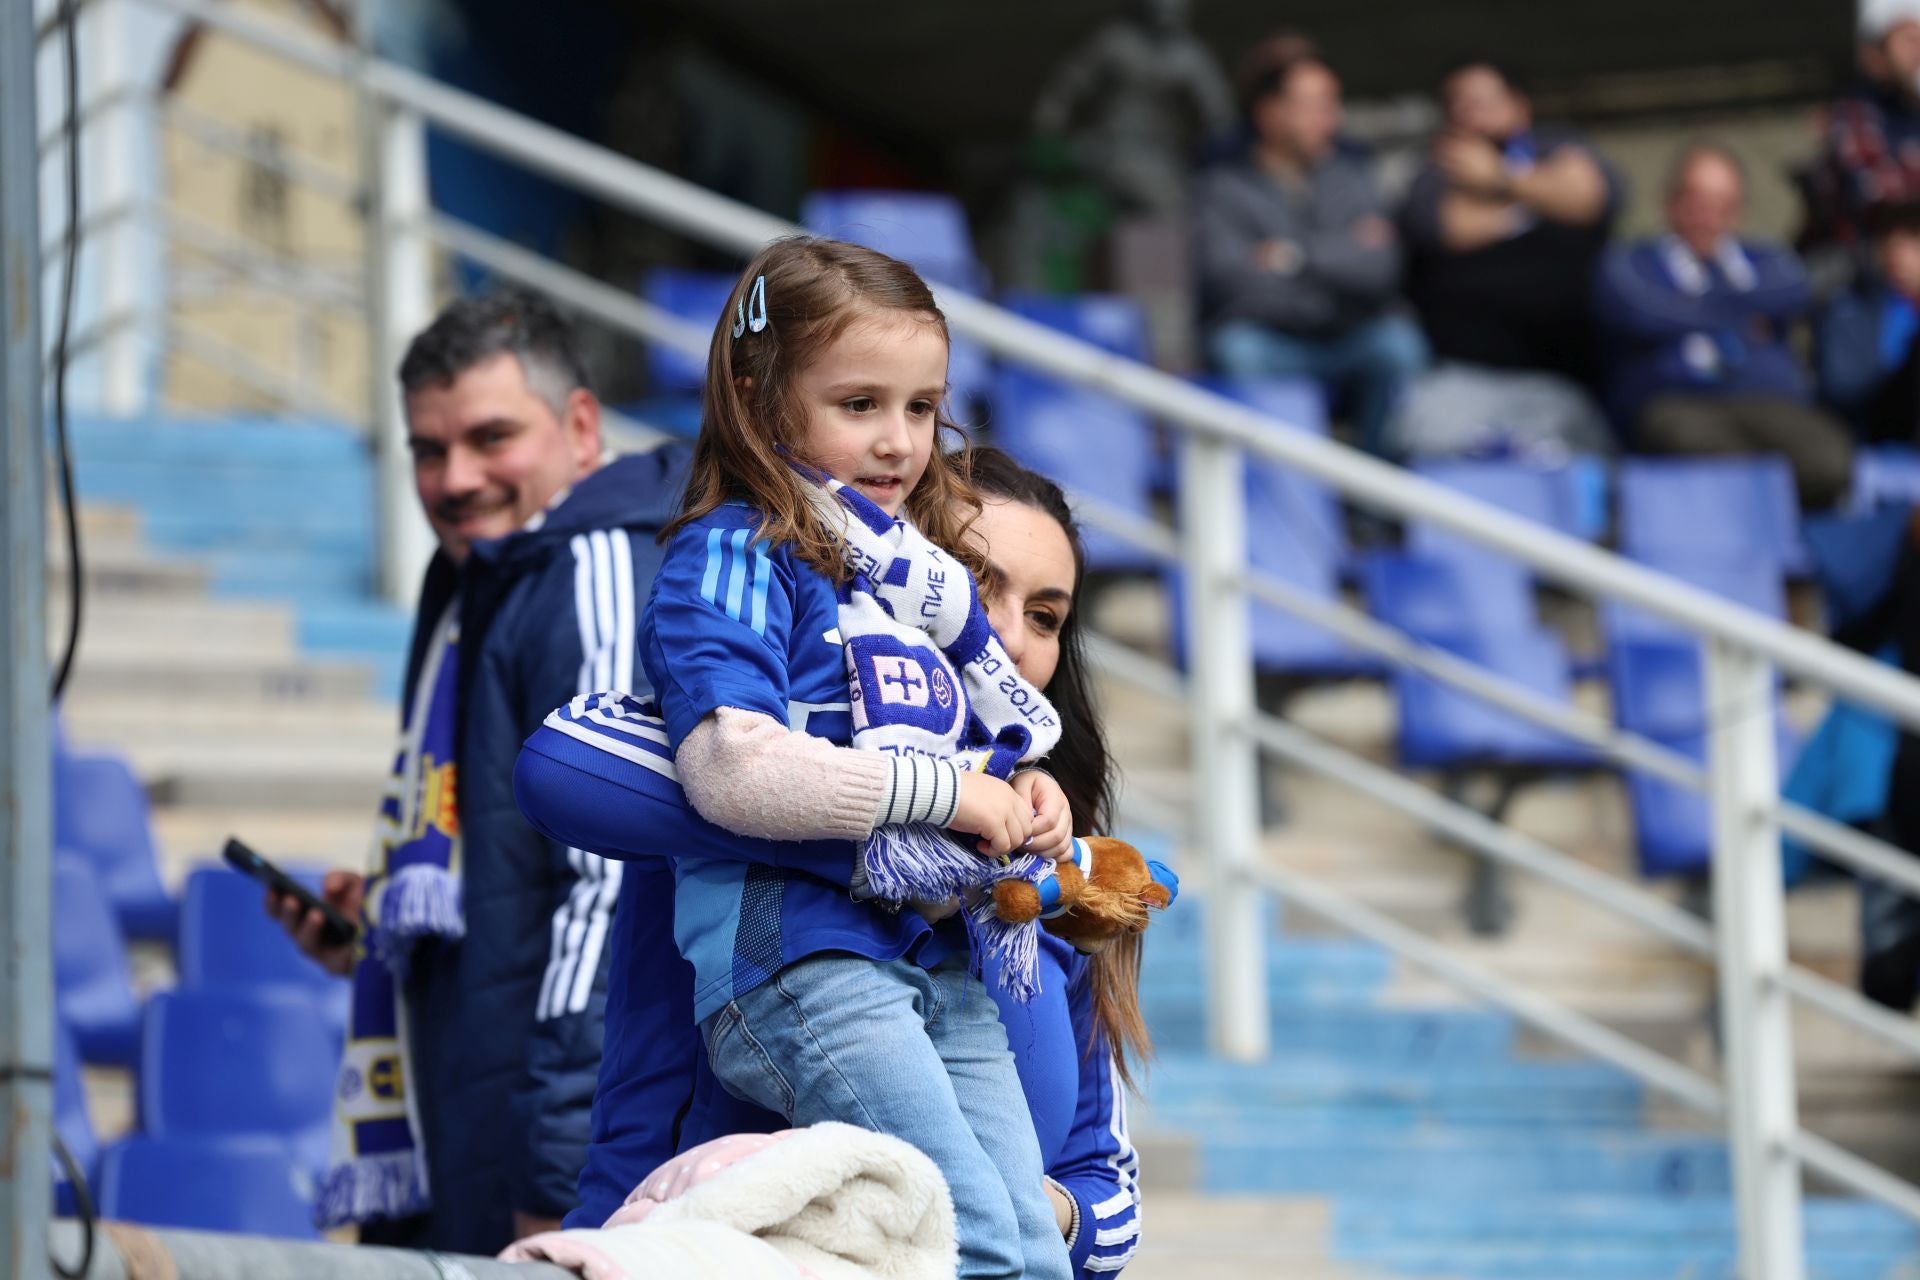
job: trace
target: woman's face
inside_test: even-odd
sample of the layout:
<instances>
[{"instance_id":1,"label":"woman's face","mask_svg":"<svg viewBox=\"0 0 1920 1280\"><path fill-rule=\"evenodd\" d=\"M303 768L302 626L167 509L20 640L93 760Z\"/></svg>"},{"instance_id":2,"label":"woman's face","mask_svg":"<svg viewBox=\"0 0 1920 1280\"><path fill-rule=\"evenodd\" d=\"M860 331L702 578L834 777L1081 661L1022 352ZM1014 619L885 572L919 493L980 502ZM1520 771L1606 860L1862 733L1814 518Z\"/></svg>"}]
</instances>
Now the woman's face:
<instances>
[{"instance_id":1,"label":"woman's face","mask_svg":"<svg viewBox=\"0 0 1920 1280\"><path fill-rule=\"evenodd\" d=\"M1020 674L1035 687L1044 691L1054 676L1059 661L1061 634L1074 602L1075 568L1071 545L1061 525L1045 512L1020 502L988 498L972 530L984 547L991 571L983 598L989 619Z\"/></svg>"}]
</instances>

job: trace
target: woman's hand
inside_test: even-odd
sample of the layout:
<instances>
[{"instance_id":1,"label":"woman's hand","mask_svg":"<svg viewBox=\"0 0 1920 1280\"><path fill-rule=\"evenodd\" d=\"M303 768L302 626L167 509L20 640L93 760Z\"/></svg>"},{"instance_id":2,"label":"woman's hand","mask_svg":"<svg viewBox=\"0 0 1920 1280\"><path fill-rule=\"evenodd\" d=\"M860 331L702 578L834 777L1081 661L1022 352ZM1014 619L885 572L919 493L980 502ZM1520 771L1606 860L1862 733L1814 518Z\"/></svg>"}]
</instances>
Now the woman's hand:
<instances>
[{"instance_id":1,"label":"woman's hand","mask_svg":"<svg viewBox=\"0 0 1920 1280\"><path fill-rule=\"evenodd\" d=\"M1030 805L1033 816L1030 835L1024 852L1056 860L1070 854L1072 834L1070 806L1058 782L1043 770L1030 769L1014 774L1010 784L1015 793Z\"/></svg>"},{"instance_id":2,"label":"woman's hand","mask_svg":"<svg viewBox=\"0 0 1920 1280\"><path fill-rule=\"evenodd\" d=\"M1055 1216L1057 1227L1063 1239L1067 1237L1072 1230L1073 1218L1073 1203L1070 1197L1052 1182L1048 1181L1044 1185Z\"/></svg>"},{"instance_id":3,"label":"woman's hand","mask_svg":"<svg viewBox=\"0 0 1920 1280\"><path fill-rule=\"evenodd\" d=\"M1034 808L1007 783L988 774L962 773L960 777L960 794L955 814L947 824L949 829L976 836L976 850L985 856L1004 856L1019 850L1032 832Z\"/></svg>"}]
</instances>

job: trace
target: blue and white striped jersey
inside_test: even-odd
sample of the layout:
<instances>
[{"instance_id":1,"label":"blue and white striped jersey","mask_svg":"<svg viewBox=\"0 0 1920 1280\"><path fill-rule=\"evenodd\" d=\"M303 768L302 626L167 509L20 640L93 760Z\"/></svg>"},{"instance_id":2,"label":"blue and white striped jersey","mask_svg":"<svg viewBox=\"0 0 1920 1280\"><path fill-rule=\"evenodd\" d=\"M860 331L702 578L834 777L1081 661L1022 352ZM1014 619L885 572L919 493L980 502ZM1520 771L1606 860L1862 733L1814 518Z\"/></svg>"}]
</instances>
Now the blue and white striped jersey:
<instances>
[{"instance_id":1,"label":"blue and white striped jersey","mask_svg":"<svg viewBox=\"0 0 1920 1280\"><path fill-rule=\"evenodd\" d=\"M722 706L751 710L844 746L851 740L849 689L833 584L784 547L771 548L756 538L759 515L744 505L728 504L677 531L666 551L640 631L641 661L664 718L668 749L675 750L700 720ZM770 867L726 859L676 856L675 936L695 972L695 1018L700 1020L800 958L830 949L885 960L906 956L931 967L966 942L955 924L934 928L913 911L892 912L850 898L845 886L797 867Z\"/></svg>"}]
</instances>

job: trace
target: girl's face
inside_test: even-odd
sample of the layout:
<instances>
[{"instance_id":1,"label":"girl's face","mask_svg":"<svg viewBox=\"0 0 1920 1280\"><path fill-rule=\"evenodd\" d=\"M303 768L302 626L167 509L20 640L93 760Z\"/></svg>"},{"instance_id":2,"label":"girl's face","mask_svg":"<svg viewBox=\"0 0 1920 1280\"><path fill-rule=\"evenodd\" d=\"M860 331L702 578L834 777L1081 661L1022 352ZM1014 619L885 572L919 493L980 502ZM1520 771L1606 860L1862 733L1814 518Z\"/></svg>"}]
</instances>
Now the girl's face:
<instances>
[{"instance_id":1,"label":"girl's face","mask_svg":"<svg viewBox=\"0 0 1920 1280\"><path fill-rule=\"evenodd\" d=\"M948 352L945 338L935 325L913 313L885 312L853 322L798 378L796 386L806 425L801 451L808 461L860 492L892 515L897 515L925 471L935 443L938 407L945 394Z\"/></svg>"},{"instance_id":2,"label":"girl's face","mask_svg":"<svg viewBox=\"0 0 1920 1280\"><path fill-rule=\"evenodd\" d=\"M1060 656L1061 634L1073 606L1075 567L1070 541L1059 523L1047 513L1024 503L988 498L971 529L984 548L990 571L983 598L991 623L1020 674L1037 689L1045 690L1056 672Z\"/></svg>"}]
</instances>

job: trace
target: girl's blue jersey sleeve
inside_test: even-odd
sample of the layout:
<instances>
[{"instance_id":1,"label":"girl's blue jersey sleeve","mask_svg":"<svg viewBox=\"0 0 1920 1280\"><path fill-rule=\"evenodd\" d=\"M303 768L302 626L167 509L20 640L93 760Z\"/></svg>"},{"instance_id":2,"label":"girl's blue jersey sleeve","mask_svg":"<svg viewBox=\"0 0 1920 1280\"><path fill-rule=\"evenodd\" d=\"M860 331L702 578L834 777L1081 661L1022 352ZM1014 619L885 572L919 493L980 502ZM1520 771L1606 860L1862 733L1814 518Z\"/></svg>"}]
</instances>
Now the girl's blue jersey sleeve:
<instances>
[{"instance_id":1,"label":"girl's blue jersey sleeve","mask_svg":"<svg viewBox=\"0 0 1920 1280\"><path fill-rule=\"evenodd\" d=\"M1093 1280L1118 1273L1135 1254L1140 1236L1138 1158L1130 1139L1125 1094L1109 1047L1094 1018L1091 984L1083 960L1068 987L1075 1043L1079 1048L1079 1086L1073 1122L1064 1146L1047 1170L1048 1176L1076 1200L1080 1225L1069 1252L1076 1280Z\"/></svg>"},{"instance_id":2,"label":"girl's blue jersey sleeve","mask_svg":"<svg viewBox=\"0 0 1920 1280\"><path fill-rule=\"evenodd\" d=\"M702 718L723 706L752 711L788 724L789 683L788 642L793 620L793 568L790 558L757 540L753 511L729 505L681 528L672 539L657 577L641 631L641 659L665 719L671 745L675 750Z\"/></svg>"}]
</instances>

